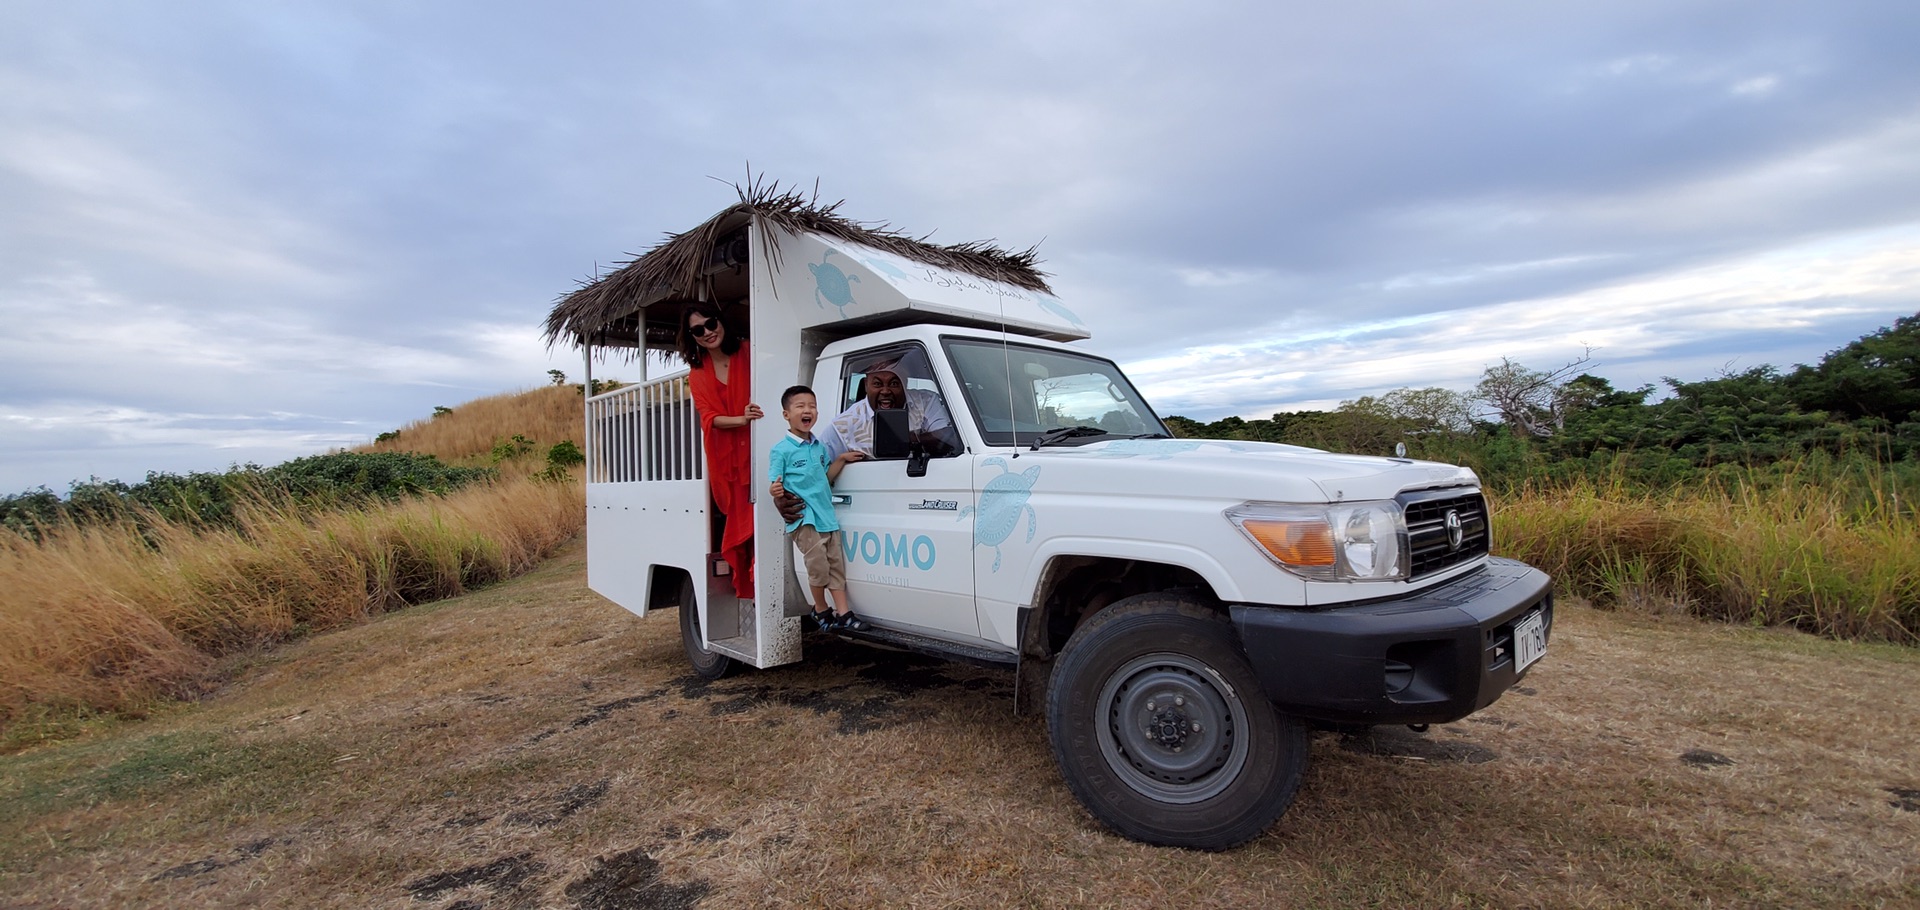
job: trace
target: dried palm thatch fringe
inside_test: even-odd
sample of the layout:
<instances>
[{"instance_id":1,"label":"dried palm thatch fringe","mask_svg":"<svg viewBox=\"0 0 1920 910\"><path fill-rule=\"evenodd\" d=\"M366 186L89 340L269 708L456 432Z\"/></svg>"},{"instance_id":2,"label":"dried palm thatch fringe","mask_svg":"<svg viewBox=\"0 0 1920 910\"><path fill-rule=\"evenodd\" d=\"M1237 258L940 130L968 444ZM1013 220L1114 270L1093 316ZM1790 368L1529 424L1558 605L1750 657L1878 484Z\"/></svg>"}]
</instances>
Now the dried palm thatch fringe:
<instances>
[{"instance_id":1,"label":"dried palm thatch fringe","mask_svg":"<svg viewBox=\"0 0 1920 910\"><path fill-rule=\"evenodd\" d=\"M717 241L754 217L793 233L812 233L880 249L928 265L1050 294L1044 273L1037 270L1037 246L1013 253L982 240L946 245L928 243L928 235L913 237L894 229L886 222L856 222L837 213L844 200L823 205L819 202L817 182L813 194L807 195L752 176L746 186L732 184L741 200L686 233L668 234L664 241L604 276L582 282L579 289L557 300L546 321L545 335L549 348L563 341L578 345L578 338L631 315L642 302L665 296L694 299L711 249Z\"/></svg>"}]
</instances>

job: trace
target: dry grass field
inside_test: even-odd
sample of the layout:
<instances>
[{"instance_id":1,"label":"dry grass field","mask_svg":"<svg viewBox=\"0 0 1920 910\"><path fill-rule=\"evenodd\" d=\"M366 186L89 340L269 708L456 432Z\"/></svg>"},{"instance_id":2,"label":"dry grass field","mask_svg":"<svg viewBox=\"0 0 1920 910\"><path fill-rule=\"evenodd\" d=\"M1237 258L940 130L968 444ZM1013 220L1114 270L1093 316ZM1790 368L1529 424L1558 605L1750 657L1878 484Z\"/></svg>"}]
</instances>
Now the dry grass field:
<instances>
[{"instance_id":1,"label":"dry grass field","mask_svg":"<svg viewBox=\"0 0 1920 910\"><path fill-rule=\"evenodd\" d=\"M450 494L310 513L266 499L241 505L238 529L202 529L174 522L58 528L37 543L0 529L0 748L58 736L87 711L138 715L171 697L192 697L223 676L215 662L219 655L361 621L370 615L452 595L529 570L584 526L584 492L578 483L538 483L513 474Z\"/></svg>"},{"instance_id":2,"label":"dry grass field","mask_svg":"<svg viewBox=\"0 0 1920 910\"><path fill-rule=\"evenodd\" d=\"M633 617L586 590L579 541L526 577L228 661L228 686L198 702L0 758L0 907L718 908L747 907L1920 907L1920 653L1566 604L1548 656L1518 689L1482 715L1421 734L1385 727L1365 736L1315 735L1313 763L1297 804L1267 835L1236 851L1214 854L1146 847L1105 834L1075 803L1051 763L1041 720L1012 717L1007 676L815 637L806 663L707 683L687 673L672 616Z\"/></svg>"}]
</instances>

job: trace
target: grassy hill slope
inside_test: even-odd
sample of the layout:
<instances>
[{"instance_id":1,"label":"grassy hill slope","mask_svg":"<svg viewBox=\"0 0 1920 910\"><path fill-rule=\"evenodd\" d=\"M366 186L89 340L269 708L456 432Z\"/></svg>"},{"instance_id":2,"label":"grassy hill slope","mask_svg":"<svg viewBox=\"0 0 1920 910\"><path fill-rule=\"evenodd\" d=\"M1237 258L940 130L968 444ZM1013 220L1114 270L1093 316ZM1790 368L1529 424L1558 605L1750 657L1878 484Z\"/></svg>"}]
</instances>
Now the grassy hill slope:
<instances>
[{"instance_id":1,"label":"grassy hill slope","mask_svg":"<svg viewBox=\"0 0 1920 910\"><path fill-rule=\"evenodd\" d=\"M1565 605L1548 655L1522 686L1482 715L1420 735L1395 727L1356 737L1320 733L1300 800L1268 835L1225 855L1145 847L1104 834L1075 803L1051 763L1042 721L1011 716L1010 676L810 637L804 663L709 683L688 675L672 614L638 619L587 592L578 540L523 578L289 644L230 668L235 682L201 705L0 759L0 906L843 907L1058 906L1853 907L1920 905L1920 733L1915 651Z\"/></svg>"},{"instance_id":2,"label":"grassy hill slope","mask_svg":"<svg viewBox=\"0 0 1920 910\"><path fill-rule=\"evenodd\" d=\"M233 523L215 527L168 518L137 507L121 519L51 527L37 540L0 529L0 704L0 749L57 737L97 713L137 716L219 684L218 657L361 621L371 615L452 595L526 571L579 531L585 520L581 485L563 471L540 481L551 444L579 437L580 394L576 388L557 386L475 400L408 426L372 449L429 453L445 461L497 467L497 478L446 493L328 508L267 493L245 493L233 509Z\"/></svg>"},{"instance_id":3,"label":"grassy hill slope","mask_svg":"<svg viewBox=\"0 0 1920 910\"><path fill-rule=\"evenodd\" d=\"M388 437L354 449L358 451L397 451L430 454L450 463L485 462L496 446L517 434L532 441L542 455L550 445L566 440L583 443L583 404L579 386L552 385L525 391L485 397L458 405L443 413L409 422Z\"/></svg>"}]
</instances>

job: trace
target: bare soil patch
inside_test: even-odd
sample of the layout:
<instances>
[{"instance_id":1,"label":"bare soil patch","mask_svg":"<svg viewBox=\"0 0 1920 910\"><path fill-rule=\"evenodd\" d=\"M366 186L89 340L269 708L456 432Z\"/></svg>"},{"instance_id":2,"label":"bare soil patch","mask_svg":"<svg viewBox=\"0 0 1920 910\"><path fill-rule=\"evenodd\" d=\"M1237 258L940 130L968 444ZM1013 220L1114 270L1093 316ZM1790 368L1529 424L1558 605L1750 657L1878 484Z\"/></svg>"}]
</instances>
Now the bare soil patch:
<instances>
[{"instance_id":1,"label":"bare soil patch","mask_svg":"<svg viewBox=\"0 0 1920 910\"><path fill-rule=\"evenodd\" d=\"M0 759L0 907L144 906L179 907L609 908L1063 906L1802 907L1920 906L1920 655L1902 648L1839 644L1798 635L1565 607L1547 658L1521 687L1479 716L1419 733L1402 728L1316 734L1309 776L1293 809L1267 835L1232 853L1208 854L1141 846L1106 834L1074 802L1050 761L1043 721L1012 716L1010 675L821 638L809 639L806 663L707 683L687 671L671 615L637 619L586 591L579 542L528 576L464 597L402 612L236 662L229 685L197 706Z\"/></svg>"}]
</instances>

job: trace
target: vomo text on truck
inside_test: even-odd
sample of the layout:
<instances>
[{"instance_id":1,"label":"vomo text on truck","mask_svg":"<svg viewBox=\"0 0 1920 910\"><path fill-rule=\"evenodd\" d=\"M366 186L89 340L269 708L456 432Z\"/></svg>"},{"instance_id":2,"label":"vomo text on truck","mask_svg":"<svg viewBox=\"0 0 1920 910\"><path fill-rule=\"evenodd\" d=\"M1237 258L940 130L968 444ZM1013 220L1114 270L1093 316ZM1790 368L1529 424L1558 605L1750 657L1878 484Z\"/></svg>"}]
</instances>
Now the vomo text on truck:
<instances>
[{"instance_id":1,"label":"vomo text on truck","mask_svg":"<svg viewBox=\"0 0 1920 910\"><path fill-rule=\"evenodd\" d=\"M932 394L952 418L946 445L911 445L898 416L876 426L877 459L848 465L833 486L853 602L874 628L854 638L1013 672L1015 713L1044 713L1056 762L1072 792L1100 823L1144 842L1220 850L1259 835L1291 804L1308 758L1308 725L1432 724L1453 721L1491 704L1544 653L1554 615L1547 575L1489 553L1489 512L1476 475L1466 468L1401 458L1335 454L1287 445L1174 438L1116 365L1074 344L1091 333L1034 270L1034 256L979 244L939 246L851 221L796 195L752 187L737 204L558 301L547 322L548 341L583 347L590 379L595 356L622 349L642 371L642 381L586 400L589 586L634 614L673 607L692 666L707 678L804 660L808 586L762 483L755 483L755 596L736 597L718 553L722 518L710 501L685 370L649 378L645 352L670 351L686 304L711 300L750 332L754 402L773 402L793 383L813 386L825 420L859 398L867 368L896 361L913 394ZM782 421L753 424L753 477L762 479Z\"/></svg>"}]
</instances>

